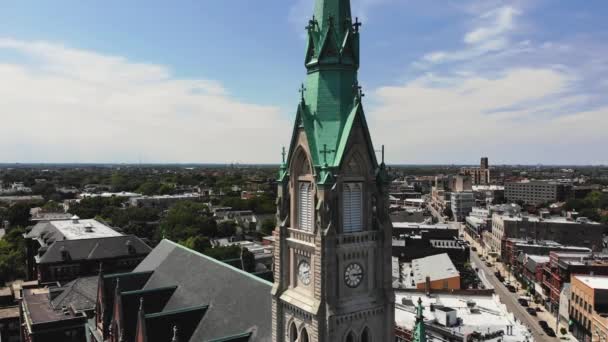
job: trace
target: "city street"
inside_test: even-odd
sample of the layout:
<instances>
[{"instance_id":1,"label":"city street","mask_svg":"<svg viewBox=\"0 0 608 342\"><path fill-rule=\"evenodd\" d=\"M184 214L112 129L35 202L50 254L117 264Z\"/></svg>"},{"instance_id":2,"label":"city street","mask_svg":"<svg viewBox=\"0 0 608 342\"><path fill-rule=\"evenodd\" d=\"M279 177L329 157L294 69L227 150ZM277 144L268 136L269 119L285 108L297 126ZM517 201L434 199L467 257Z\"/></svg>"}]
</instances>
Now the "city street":
<instances>
[{"instance_id":1,"label":"city street","mask_svg":"<svg viewBox=\"0 0 608 342\"><path fill-rule=\"evenodd\" d=\"M556 338L552 338L546 335L538 323L537 319L526 312L524 307L519 304L517 300L517 294L510 293L506 287L495 277L493 268L486 266L484 262L480 260L480 259L476 253L472 251L471 254L471 261L479 270L484 272L486 279L493 285L495 292L500 298L501 302L505 304L508 310L513 313L518 320L522 321L524 325L528 326L534 337L535 341L553 341L558 339Z\"/></svg>"}]
</instances>

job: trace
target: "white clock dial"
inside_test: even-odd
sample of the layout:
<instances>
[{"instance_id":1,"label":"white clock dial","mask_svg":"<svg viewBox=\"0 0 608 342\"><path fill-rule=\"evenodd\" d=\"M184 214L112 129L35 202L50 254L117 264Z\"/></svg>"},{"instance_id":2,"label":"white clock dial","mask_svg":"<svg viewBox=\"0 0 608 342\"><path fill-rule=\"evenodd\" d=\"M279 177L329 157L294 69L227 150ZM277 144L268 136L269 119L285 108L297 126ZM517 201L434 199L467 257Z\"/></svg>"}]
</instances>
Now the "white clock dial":
<instances>
[{"instance_id":1,"label":"white clock dial","mask_svg":"<svg viewBox=\"0 0 608 342\"><path fill-rule=\"evenodd\" d=\"M344 279L345 283L348 287L355 288L359 286L363 278L364 274L363 268L360 264L356 263L350 263L346 268L344 274Z\"/></svg>"},{"instance_id":2,"label":"white clock dial","mask_svg":"<svg viewBox=\"0 0 608 342\"><path fill-rule=\"evenodd\" d=\"M301 282L306 286L310 284L311 274L310 266L308 262L306 261L301 261L298 266L298 277Z\"/></svg>"}]
</instances>

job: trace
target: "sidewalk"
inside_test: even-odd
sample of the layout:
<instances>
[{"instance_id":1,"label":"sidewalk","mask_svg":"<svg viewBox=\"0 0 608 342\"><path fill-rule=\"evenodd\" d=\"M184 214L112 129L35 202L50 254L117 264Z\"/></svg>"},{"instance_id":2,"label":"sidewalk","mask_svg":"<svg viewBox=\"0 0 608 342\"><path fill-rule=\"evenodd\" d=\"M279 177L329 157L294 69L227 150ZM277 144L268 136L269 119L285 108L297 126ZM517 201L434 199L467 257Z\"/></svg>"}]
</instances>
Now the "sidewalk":
<instances>
[{"instance_id":1,"label":"sidewalk","mask_svg":"<svg viewBox=\"0 0 608 342\"><path fill-rule=\"evenodd\" d=\"M556 328L556 317L554 316L544 308L542 304L538 304L531 302L528 304L533 308L539 308L543 311L537 312L537 316L538 320L543 320L547 322L549 326L553 328L558 338L561 340L578 341L569 333L566 335L562 335L560 331L561 328L569 328L561 323L556 330ZM507 269L503 263L496 261L491 261L494 265L494 269L498 270L503 276L505 280L509 282L518 289L518 292L513 294L516 297L528 295L527 291L522 289L522 285L512 273ZM483 249L480 243L470 237L469 234L465 233L465 237L470 243L473 246L477 249L477 253L481 253L484 257L488 258L487 251ZM494 276L493 274L488 276Z\"/></svg>"}]
</instances>

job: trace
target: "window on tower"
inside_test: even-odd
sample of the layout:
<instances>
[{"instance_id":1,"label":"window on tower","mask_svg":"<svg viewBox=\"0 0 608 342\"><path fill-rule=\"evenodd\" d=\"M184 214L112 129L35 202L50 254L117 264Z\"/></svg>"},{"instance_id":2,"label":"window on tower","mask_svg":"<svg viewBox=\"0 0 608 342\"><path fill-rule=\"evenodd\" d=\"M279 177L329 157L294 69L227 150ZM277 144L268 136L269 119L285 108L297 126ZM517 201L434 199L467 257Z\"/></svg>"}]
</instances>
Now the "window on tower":
<instances>
[{"instance_id":1,"label":"window on tower","mask_svg":"<svg viewBox=\"0 0 608 342\"><path fill-rule=\"evenodd\" d=\"M298 189L298 228L302 230L308 231L312 231L313 225L313 191L311 182L299 182Z\"/></svg>"},{"instance_id":2,"label":"window on tower","mask_svg":"<svg viewBox=\"0 0 608 342\"><path fill-rule=\"evenodd\" d=\"M343 194L342 198L343 210L343 229L344 233L360 232L363 228L362 219L362 211L363 197L362 184L357 182L345 183L343 186Z\"/></svg>"}]
</instances>

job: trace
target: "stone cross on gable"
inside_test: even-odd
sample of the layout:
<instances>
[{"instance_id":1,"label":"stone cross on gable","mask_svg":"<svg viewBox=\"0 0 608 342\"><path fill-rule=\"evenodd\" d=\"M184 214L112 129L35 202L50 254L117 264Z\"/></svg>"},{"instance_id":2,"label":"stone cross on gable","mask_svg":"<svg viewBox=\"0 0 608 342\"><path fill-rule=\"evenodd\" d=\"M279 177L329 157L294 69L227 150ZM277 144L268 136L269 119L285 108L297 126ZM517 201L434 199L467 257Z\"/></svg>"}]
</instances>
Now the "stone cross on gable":
<instances>
[{"instance_id":1,"label":"stone cross on gable","mask_svg":"<svg viewBox=\"0 0 608 342\"><path fill-rule=\"evenodd\" d=\"M308 31L314 29L317 24L317 21L314 15L313 16L311 20L309 20L308 25L304 28Z\"/></svg>"}]
</instances>

